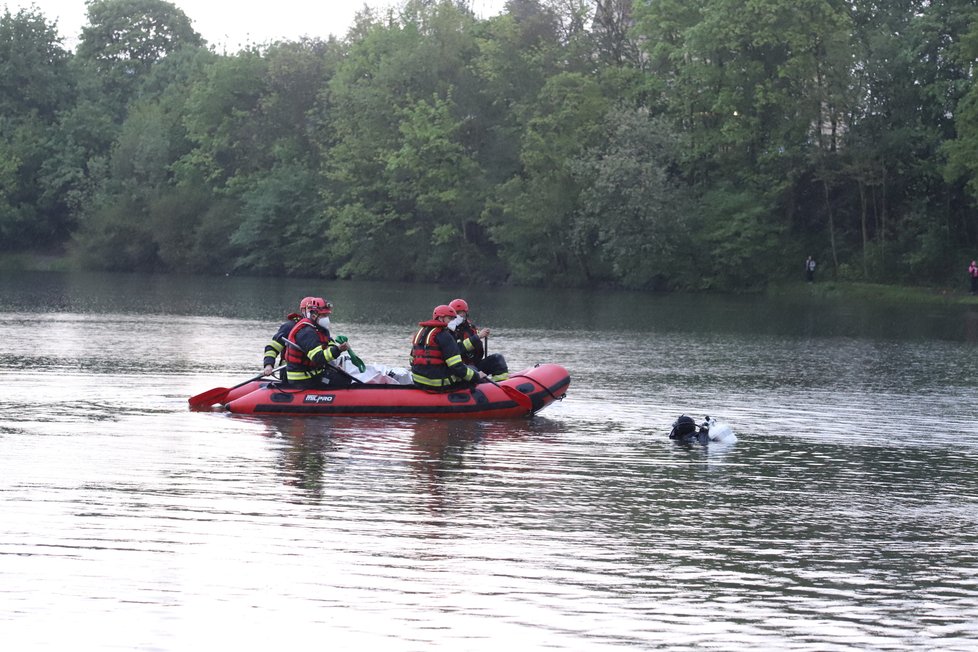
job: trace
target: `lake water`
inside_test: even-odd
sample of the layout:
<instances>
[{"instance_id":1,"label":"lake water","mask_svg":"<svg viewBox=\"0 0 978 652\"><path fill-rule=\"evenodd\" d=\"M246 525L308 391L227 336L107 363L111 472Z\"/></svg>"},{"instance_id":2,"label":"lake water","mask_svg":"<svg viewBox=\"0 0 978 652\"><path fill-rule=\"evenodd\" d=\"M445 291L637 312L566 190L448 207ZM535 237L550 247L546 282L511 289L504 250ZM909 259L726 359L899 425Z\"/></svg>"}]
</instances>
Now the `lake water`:
<instances>
[{"instance_id":1,"label":"lake water","mask_svg":"<svg viewBox=\"0 0 978 652\"><path fill-rule=\"evenodd\" d=\"M978 307L827 304L807 292L783 300L281 280L3 272L0 279L0 633L5 649L43 650L364 649L407 650L617 650L974 650L978 644ZM319 293L335 303L333 334L346 334L364 361L404 366L414 325L437 304L464 295L477 322L491 327L490 352L503 352L513 370L547 361L564 365L573 377L567 397L530 420L495 422L248 417L188 410L187 397L213 387L228 387L258 373L262 347L300 297ZM740 439L732 445L679 446L666 433L681 413L730 423Z\"/></svg>"}]
</instances>

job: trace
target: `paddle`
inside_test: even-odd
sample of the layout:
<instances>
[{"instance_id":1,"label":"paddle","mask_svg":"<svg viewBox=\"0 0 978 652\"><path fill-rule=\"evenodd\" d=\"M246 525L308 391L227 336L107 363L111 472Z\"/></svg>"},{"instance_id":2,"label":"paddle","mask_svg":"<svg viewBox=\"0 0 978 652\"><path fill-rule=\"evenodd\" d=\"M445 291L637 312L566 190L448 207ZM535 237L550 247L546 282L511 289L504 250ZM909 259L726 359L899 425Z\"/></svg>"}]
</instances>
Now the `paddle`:
<instances>
[{"instance_id":1,"label":"paddle","mask_svg":"<svg viewBox=\"0 0 978 652\"><path fill-rule=\"evenodd\" d=\"M532 401L529 396L512 387L500 385L487 374L484 379L499 388L510 398L522 408L528 411L532 411Z\"/></svg>"},{"instance_id":2,"label":"paddle","mask_svg":"<svg viewBox=\"0 0 978 652\"><path fill-rule=\"evenodd\" d=\"M191 397L188 400L191 407L208 407L218 403L223 403L225 399L230 391L237 388L260 379L270 374L262 373L241 383L229 388L217 387ZM284 369L286 365L282 365L273 369L272 373Z\"/></svg>"},{"instance_id":3,"label":"paddle","mask_svg":"<svg viewBox=\"0 0 978 652\"><path fill-rule=\"evenodd\" d=\"M528 411L532 411L532 401L530 397L516 389L508 386L503 386L496 382L487 374L484 380L486 380L499 388L508 396L522 408ZM484 347L483 355L488 356L488 335L483 339Z\"/></svg>"}]
</instances>

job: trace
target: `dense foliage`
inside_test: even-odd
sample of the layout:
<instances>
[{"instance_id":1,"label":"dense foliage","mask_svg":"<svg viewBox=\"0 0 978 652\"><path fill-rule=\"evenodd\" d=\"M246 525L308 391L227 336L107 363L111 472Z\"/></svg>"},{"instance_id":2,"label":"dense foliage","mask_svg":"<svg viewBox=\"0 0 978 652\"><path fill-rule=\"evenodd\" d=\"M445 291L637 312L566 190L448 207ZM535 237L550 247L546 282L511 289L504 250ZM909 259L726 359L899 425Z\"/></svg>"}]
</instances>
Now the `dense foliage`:
<instances>
[{"instance_id":1,"label":"dense foliage","mask_svg":"<svg viewBox=\"0 0 978 652\"><path fill-rule=\"evenodd\" d=\"M228 54L209 48L183 12L165 0L94 0L74 53L38 8L0 13L0 252L67 252L81 266L97 269L611 286L656 289L751 289L775 278L801 277L805 255L815 255L823 272L849 279L926 283L958 279L978 246L978 90L973 79L978 53L978 0L510 0L503 14L480 20L463 0L408 0L397 12L363 12L344 39L265 43Z\"/></svg>"}]
</instances>

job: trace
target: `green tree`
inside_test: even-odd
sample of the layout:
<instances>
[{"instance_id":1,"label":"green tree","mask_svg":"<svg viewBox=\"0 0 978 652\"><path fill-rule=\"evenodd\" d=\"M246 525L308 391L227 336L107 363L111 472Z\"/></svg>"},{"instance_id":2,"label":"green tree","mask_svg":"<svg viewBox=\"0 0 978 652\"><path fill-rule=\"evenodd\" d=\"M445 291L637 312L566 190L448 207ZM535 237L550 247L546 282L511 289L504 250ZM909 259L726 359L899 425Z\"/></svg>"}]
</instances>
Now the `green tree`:
<instances>
[{"instance_id":1,"label":"green tree","mask_svg":"<svg viewBox=\"0 0 978 652\"><path fill-rule=\"evenodd\" d=\"M485 215L494 240L514 282L530 284L543 283L556 278L562 283L571 284L593 281L593 254L586 242L574 235L574 223L579 207L580 186L574 177L572 162L600 140L603 133L603 120L610 107L595 80L577 73L560 73L548 79L535 104L535 114L528 122L522 141L522 173L498 187L494 208Z\"/></svg>"},{"instance_id":2,"label":"green tree","mask_svg":"<svg viewBox=\"0 0 978 652\"><path fill-rule=\"evenodd\" d=\"M682 148L682 140L664 120L651 118L646 110L619 110L610 111L605 120L606 136L598 145L579 157L572 166L574 180L581 188L580 213L571 232L576 248L585 252L595 248L612 272L608 279L630 288L651 288L662 289L685 285L691 281L693 271L706 261L695 261L691 248L695 218L700 215L686 185L676 174Z\"/></svg>"},{"instance_id":3,"label":"green tree","mask_svg":"<svg viewBox=\"0 0 978 652\"><path fill-rule=\"evenodd\" d=\"M559 46L560 20L556 14L535 0L508 3L508 11L487 21L476 33L478 51L471 62L481 89L478 109L466 126L471 140L479 144L472 148L493 185L503 183L520 173L521 136L532 113L532 106L548 78L559 71L562 52Z\"/></svg>"},{"instance_id":4,"label":"green tree","mask_svg":"<svg viewBox=\"0 0 978 652\"><path fill-rule=\"evenodd\" d=\"M698 220L699 230L694 240L686 247L688 259L697 265L686 287L729 291L741 291L761 289L784 268L783 225L776 218L778 214L775 197L761 195L730 185L717 184L711 187L699 201L702 218ZM797 269L798 255L790 258Z\"/></svg>"},{"instance_id":5,"label":"green tree","mask_svg":"<svg viewBox=\"0 0 978 652\"><path fill-rule=\"evenodd\" d=\"M219 58L206 68L204 76L193 83L188 93L185 123L193 147L179 163L178 173L189 178L199 175L215 188L224 190L237 177L245 177L267 167L272 154L264 145L256 118L260 100L267 91L264 76L267 69L267 62L258 50L247 50L234 56Z\"/></svg>"},{"instance_id":6,"label":"green tree","mask_svg":"<svg viewBox=\"0 0 978 652\"><path fill-rule=\"evenodd\" d=\"M708 175L719 169L721 176L737 170L749 174L774 170L778 176L784 173L784 156L822 139L827 125L838 119L828 89L837 86L836 77L849 75L842 59L833 59L830 53L846 50L845 36L850 33L845 5L827 0L766 0L746 5L737 0L699 0L689 3L659 2L646 4L639 11L639 33L646 37L653 72L668 80L667 104L669 115L691 134L694 156L699 159L700 175Z\"/></svg>"},{"instance_id":7,"label":"green tree","mask_svg":"<svg viewBox=\"0 0 978 652\"><path fill-rule=\"evenodd\" d=\"M944 173L945 179L952 187L964 186L966 195L970 199L968 209L959 211L958 215L960 222L956 231L964 235L964 240L971 248L978 244L978 212L974 209L978 202L978 89L969 75L960 78L968 83L963 84L961 99L956 105L952 114L954 122L954 136L944 141L943 146L947 161ZM961 11L961 18L969 20L970 26L958 41L958 48L952 51L958 66L969 68L978 57L978 9L966 8Z\"/></svg>"},{"instance_id":8,"label":"green tree","mask_svg":"<svg viewBox=\"0 0 978 652\"><path fill-rule=\"evenodd\" d=\"M83 27L77 53L78 63L89 68L97 84L92 89L116 119L121 120L127 104L137 96L141 85L155 63L181 48L202 48L206 43L193 28L190 19L175 5L164 0L90 0L87 4L88 24Z\"/></svg>"},{"instance_id":9,"label":"green tree","mask_svg":"<svg viewBox=\"0 0 978 652\"><path fill-rule=\"evenodd\" d=\"M493 148L483 137L488 124L483 119L483 92L472 64L478 53L473 16L450 2L431 3L409 2L397 23L363 25L328 87L329 114L319 135L326 153L324 194L327 204L321 225L329 234L329 247L323 249L320 267L345 276L387 277L394 271L403 278L429 278L447 275L478 275L482 260L476 253L491 245L478 224L486 183L477 158Z\"/></svg>"},{"instance_id":10,"label":"green tree","mask_svg":"<svg viewBox=\"0 0 978 652\"><path fill-rule=\"evenodd\" d=\"M610 66L621 66L627 64L638 67L642 64L641 48L637 39L632 35L633 13L633 0L593 0L594 7L593 18L596 46L596 50ZM592 3L581 0L578 13L584 17L591 14L583 7Z\"/></svg>"},{"instance_id":11,"label":"green tree","mask_svg":"<svg viewBox=\"0 0 978 652\"><path fill-rule=\"evenodd\" d=\"M37 181L47 160L58 153L58 145L55 136L58 113L70 106L74 99L74 82L69 67L70 55L62 46L54 24L48 22L35 7L12 14L7 8L0 16L0 250L17 250L26 248L56 250L72 228L72 217L63 202L54 200Z\"/></svg>"},{"instance_id":12,"label":"green tree","mask_svg":"<svg viewBox=\"0 0 978 652\"><path fill-rule=\"evenodd\" d=\"M16 145L5 138L0 144L0 244L0 250L15 250L27 243L22 238L23 226L30 221L30 215L25 215L26 209L16 198L18 187L18 172L21 167L21 162L16 152Z\"/></svg>"},{"instance_id":13,"label":"green tree","mask_svg":"<svg viewBox=\"0 0 978 652\"><path fill-rule=\"evenodd\" d=\"M146 74L143 97L130 103L124 122L118 127L111 124L110 117L90 103L82 103L70 116L76 128L67 133L76 144L72 149L80 160L75 161L94 181L80 204L83 218L73 244L74 252L90 267L134 265L141 269L190 271L209 270L207 253L219 248L213 243L201 248L197 239L198 225L209 206L197 184L178 184L174 169L176 162L190 150L191 144L185 127L188 89L201 77L212 56L204 50L185 50L159 62ZM114 247L118 243L109 235L115 229L126 234L127 242L122 251L148 257L121 263L116 252L102 247ZM102 159L98 154L84 161L85 152L95 152L104 146L98 140L104 133L115 134L109 153L95 171L85 167ZM71 160L57 162L56 170L71 170ZM78 183L77 175L68 175L66 183Z\"/></svg>"},{"instance_id":14,"label":"green tree","mask_svg":"<svg viewBox=\"0 0 978 652\"><path fill-rule=\"evenodd\" d=\"M952 0L909 0L883 5L860 2L853 5L855 53L854 80L862 98L848 121L841 177L833 197L842 222L842 259L858 251L852 241L861 242L862 273L881 280L939 280L948 274L947 255L965 233L975 231L974 209L966 204L961 185L947 182L945 175L943 143L955 137L955 117L967 106L958 104L973 85L971 63L961 49L975 14L973 5Z\"/></svg>"},{"instance_id":15,"label":"green tree","mask_svg":"<svg viewBox=\"0 0 978 652\"><path fill-rule=\"evenodd\" d=\"M76 254L88 267L113 270L137 269L145 272L162 269L157 238L149 213L149 205L159 194L166 181L170 145L159 104L154 103L134 104L115 141L103 182L86 205L82 226L76 235L74 246Z\"/></svg>"},{"instance_id":16,"label":"green tree","mask_svg":"<svg viewBox=\"0 0 978 652\"><path fill-rule=\"evenodd\" d=\"M20 10L14 15L7 8L0 16L0 115L11 117L26 117L32 114L47 123L53 122L58 111L70 105L74 98L73 82L69 69L70 54L63 46L54 23L50 23L40 12L34 8Z\"/></svg>"},{"instance_id":17,"label":"green tree","mask_svg":"<svg viewBox=\"0 0 978 652\"><path fill-rule=\"evenodd\" d=\"M392 244L411 253L413 260L409 262L409 268L417 270L422 278L476 277L486 262L480 252L486 244L477 220L485 198L479 193L483 172L458 140L461 124L455 119L452 101L434 98L430 102L420 101L405 109L400 123L401 147L387 159L386 169L391 199L400 214L409 216L404 232L408 239Z\"/></svg>"},{"instance_id":18,"label":"green tree","mask_svg":"<svg viewBox=\"0 0 978 652\"><path fill-rule=\"evenodd\" d=\"M319 172L297 160L290 163L277 162L270 171L255 177L253 185L245 189L236 200L240 221L229 242L236 252L235 269L262 274L309 276L324 272L316 267L328 235L310 228L324 208L319 197Z\"/></svg>"},{"instance_id":19,"label":"green tree","mask_svg":"<svg viewBox=\"0 0 978 652\"><path fill-rule=\"evenodd\" d=\"M235 207L212 214L227 220L221 227L231 235L229 254L234 253L232 269L267 274L311 274L310 262L321 256L323 230L311 225L324 210L318 182L322 151L319 142L323 109L319 100L339 60L340 51L337 43L306 40L295 43L276 43L264 50L252 49L215 61L190 91L185 122L192 147L175 166L181 183L193 182L207 186L224 207Z\"/></svg>"}]
</instances>

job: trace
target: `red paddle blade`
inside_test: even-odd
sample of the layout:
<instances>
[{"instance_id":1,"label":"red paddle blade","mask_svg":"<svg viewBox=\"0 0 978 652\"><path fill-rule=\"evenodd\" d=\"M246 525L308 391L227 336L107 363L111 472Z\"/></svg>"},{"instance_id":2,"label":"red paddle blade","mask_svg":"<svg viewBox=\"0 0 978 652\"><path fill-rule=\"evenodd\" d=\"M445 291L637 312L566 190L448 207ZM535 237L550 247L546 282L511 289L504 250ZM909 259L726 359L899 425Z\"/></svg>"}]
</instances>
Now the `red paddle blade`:
<instances>
[{"instance_id":1,"label":"red paddle blade","mask_svg":"<svg viewBox=\"0 0 978 652\"><path fill-rule=\"evenodd\" d=\"M500 388L515 402L522 408L528 411L532 410L532 401L529 396L526 395L514 388L508 386L500 385Z\"/></svg>"},{"instance_id":2,"label":"red paddle blade","mask_svg":"<svg viewBox=\"0 0 978 652\"><path fill-rule=\"evenodd\" d=\"M265 376L266 374L262 373L230 388L215 388L191 397L188 401L191 407L208 407L216 403L224 403L231 390L236 389ZM285 364L273 369L272 373L285 368Z\"/></svg>"},{"instance_id":3,"label":"red paddle blade","mask_svg":"<svg viewBox=\"0 0 978 652\"><path fill-rule=\"evenodd\" d=\"M230 390L227 388L217 387L191 397L188 400L190 407L208 407L217 403L221 403Z\"/></svg>"}]
</instances>

